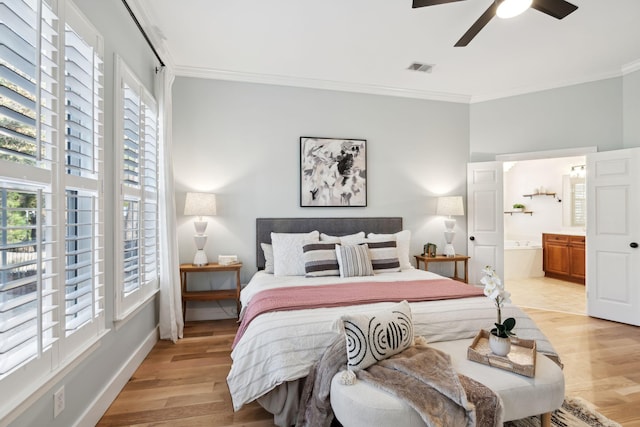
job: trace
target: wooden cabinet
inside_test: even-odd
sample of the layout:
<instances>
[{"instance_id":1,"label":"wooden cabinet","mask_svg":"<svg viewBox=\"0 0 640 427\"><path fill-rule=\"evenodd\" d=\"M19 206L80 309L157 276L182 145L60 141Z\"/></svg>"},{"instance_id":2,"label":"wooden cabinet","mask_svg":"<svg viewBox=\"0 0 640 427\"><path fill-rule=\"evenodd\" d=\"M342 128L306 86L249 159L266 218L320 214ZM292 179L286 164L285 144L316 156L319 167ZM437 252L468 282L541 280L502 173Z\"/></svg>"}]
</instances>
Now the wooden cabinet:
<instances>
[{"instance_id":1,"label":"wooden cabinet","mask_svg":"<svg viewBox=\"0 0 640 427\"><path fill-rule=\"evenodd\" d=\"M585 246L586 238L583 236L571 236L569 244L570 270L570 276L580 283L585 284L586 270L586 253Z\"/></svg>"},{"instance_id":2,"label":"wooden cabinet","mask_svg":"<svg viewBox=\"0 0 640 427\"><path fill-rule=\"evenodd\" d=\"M545 272L545 276L578 283L585 284L585 256L586 258L585 246L586 238L583 236L556 234L549 234L545 233L543 236L543 269Z\"/></svg>"}]
</instances>

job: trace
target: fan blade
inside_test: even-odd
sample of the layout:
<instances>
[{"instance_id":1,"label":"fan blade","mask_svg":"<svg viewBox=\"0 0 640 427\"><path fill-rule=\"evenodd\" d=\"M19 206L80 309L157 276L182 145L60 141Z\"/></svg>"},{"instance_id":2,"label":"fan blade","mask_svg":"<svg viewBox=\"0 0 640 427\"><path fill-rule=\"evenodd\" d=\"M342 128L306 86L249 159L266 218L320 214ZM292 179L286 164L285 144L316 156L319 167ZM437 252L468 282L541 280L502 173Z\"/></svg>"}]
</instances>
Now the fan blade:
<instances>
[{"instance_id":1,"label":"fan blade","mask_svg":"<svg viewBox=\"0 0 640 427\"><path fill-rule=\"evenodd\" d=\"M464 0L413 0L413 3L412 8L417 8L436 5L450 3L454 2L463 1Z\"/></svg>"},{"instance_id":2,"label":"fan blade","mask_svg":"<svg viewBox=\"0 0 640 427\"><path fill-rule=\"evenodd\" d=\"M468 45L469 43L495 15L497 9L497 5L494 1L489 8L483 13L469 29L458 41L455 45L455 47L463 47Z\"/></svg>"},{"instance_id":3,"label":"fan blade","mask_svg":"<svg viewBox=\"0 0 640 427\"><path fill-rule=\"evenodd\" d=\"M534 0L531 7L539 11L558 19L562 19L576 10L578 7L564 0Z\"/></svg>"}]
</instances>

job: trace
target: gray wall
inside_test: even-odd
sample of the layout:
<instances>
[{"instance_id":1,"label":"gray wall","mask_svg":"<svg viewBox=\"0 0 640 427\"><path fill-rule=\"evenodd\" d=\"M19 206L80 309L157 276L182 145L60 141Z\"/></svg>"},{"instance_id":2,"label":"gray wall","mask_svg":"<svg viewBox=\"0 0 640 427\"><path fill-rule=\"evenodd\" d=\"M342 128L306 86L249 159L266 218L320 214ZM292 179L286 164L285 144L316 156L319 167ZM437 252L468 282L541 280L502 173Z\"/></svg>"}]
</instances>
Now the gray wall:
<instances>
[{"instance_id":1,"label":"gray wall","mask_svg":"<svg viewBox=\"0 0 640 427\"><path fill-rule=\"evenodd\" d=\"M601 151L623 148L623 90L622 77L593 82L484 102L471 105L470 116L470 161L481 161L494 160L496 154L530 152L595 146ZM636 100L640 94L636 93Z\"/></svg>"},{"instance_id":2,"label":"gray wall","mask_svg":"<svg viewBox=\"0 0 640 427\"><path fill-rule=\"evenodd\" d=\"M117 330L113 322L114 302L114 264L113 260L114 242L108 237L113 235L113 219L116 215L106 215L106 282L105 297L107 328L111 331L102 339L97 349L86 358L79 366L57 383L24 413L11 424L17 427L32 426L67 427L73 425L130 357L132 353L149 335L156 328L158 315L157 302L152 301ZM106 194L113 195L115 178L112 163L113 156L114 64L114 53L118 53L153 94L153 71L156 64L154 57L123 5L121 1L74 0L81 10L101 33L104 38L105 99L104 108L105 118ZM61 385L65 385L66 401L66 408L57 418L53 419L53 394ZM107 212L114 210L113 196L106 199Z\"/></svg>"},{"instance_id":3,"label":"gray wall","mask_svg":"<svg viewBox=\"0 0 640 427\"><path fill-rule=\"evenodd\" d=\"M412 253L420 253L422 244L428 241L444 246L441 218L434 216L434 197L441 194L466 194L466 161L494 160L496 154L542 151L594 146L600 151L640 145L640 120L634 120L640 109L640 71L626 76L469 105L318 90L178 77L174 86L174 161L179 224L180 262L191 262L194 251L192 219L181 216L186 191L204 191L218 193L218 216L209 220L207 252L212 261L220 254L237 254L244 263L241 280L246 283L255 270L254 234L256 217L347 216L401 215L413 235ZM300 136L364 138L368 140L369 204L367 208L299 208L299 140ZM233 286L231 278L197 277L189 280L194 289L213 289ZM189 304L188 319L211 317L211 303ZM466 225L462 218L458 223L455 245L458 252L466 253ZM233 315L232 302L223 309L222 317Z\"/></svg>"},{"instance_id":4,"label":"gray wall","mask_svg":"<svg viewBox=\"0 0 640 427\"><path fill-rule=\"evenodd\" d=\"M179 77L173 86L174 162L181 262L192 262L194 251L192 218L182 216L185 192L194 190L217 193L218 215L209 219L207 251L210 260L217 260L218 254L237 254L243 262L242 279L245 284L255 271L255 218L261 217L350 216L403 216L405 227L413 232L413 253L421 252L422 245L428 241L444 246L442 218L433 216L433 197L441 194L464 195L466 190L466 164L468 160L469 106L463 104L308 89ZM299 136L307 136L367 139L368 206L364 208L299 208ZM458 251L466 253L465 221L460 221L455 243ZM230 285L211 278L201 278L207 283L199 285L194 277L194 288L225 287Z\"/></svg>"},{"instance_id":5,"label":"gray wall","mask_svg":"<svg viewBox=\"0 0 640 427\"><path fill-rule=\"evenodd\" d=\"M623 76L623 138L625 148L640 147L640 71L636 71Z\"/></svg>"}]
</instances>

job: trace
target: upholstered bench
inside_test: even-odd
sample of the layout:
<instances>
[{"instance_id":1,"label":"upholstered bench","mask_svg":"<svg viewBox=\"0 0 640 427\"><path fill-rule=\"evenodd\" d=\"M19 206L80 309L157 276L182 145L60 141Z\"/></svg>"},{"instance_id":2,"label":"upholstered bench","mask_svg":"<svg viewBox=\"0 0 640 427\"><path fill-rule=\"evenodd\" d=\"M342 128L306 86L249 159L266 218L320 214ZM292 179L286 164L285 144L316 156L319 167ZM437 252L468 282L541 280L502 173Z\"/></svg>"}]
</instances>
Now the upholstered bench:
<instances>
[{"instance_id":1,"label":"upholstered bench","mask_svg":"<svg viewBox=\"0 0 640 427\"><path fill-rule=\"evenodd\" d=\"M493 390L501 397L503 404L504 422L541 414L543 426L550 426L550 413L561 407L564 397L564 376L560 367L544 355L537 354L535 376L531 378L472 361L467 359L467 350L473 339L434 343L429 345L450 354L453 366L458 372L476 380ZM383 426L404 427L425 426L418 413L402 400L363 381L358 381L353 385L341 385L338 374L332 378L331 391L331 404L337 420L345 427L360 427Z\"/></svg>"}]
</instances>

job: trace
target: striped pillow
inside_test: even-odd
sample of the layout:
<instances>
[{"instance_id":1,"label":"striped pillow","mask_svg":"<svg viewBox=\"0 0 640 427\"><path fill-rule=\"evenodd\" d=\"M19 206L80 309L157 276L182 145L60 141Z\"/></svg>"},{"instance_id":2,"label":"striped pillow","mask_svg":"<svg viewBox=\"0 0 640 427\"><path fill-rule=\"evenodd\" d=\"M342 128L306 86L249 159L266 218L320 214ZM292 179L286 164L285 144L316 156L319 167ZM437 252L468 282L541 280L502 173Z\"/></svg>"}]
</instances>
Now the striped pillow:
<instances>
[{"instance_id":1,"label":"striped pillow","mask_svg":"<svg viewBox=\"0 0 640 427\"><path fill-rule=\"evenodd\" d=\"M400 271L400 264L397 249L397 245L395 240L368 240L367 244L369 248L371 261L374 273L381 273L396 272Z\"/></svg>"},{"instance_id":2,"label":"striped pillow","mask_svg":"<svg viewBox=\"0 0 640 427\"><path fill-rule=\"evenodd\" d=\"M304 245L303 249L306 277L338 276L340 275L338 263L335 250L336 244L334 243L311 242Z\"/></svg>"},{"instance_id":3,"label":"striped pillow","mask_svg":"<svg viewBox=\"0 0 640 427\"><path fill-rule=\"evenodd\" d=\"M363 244L361 245L335 245L335 250L339 267L340 277L373 276L373 269L367 244Z\"/></svg>"}]
</instances>

